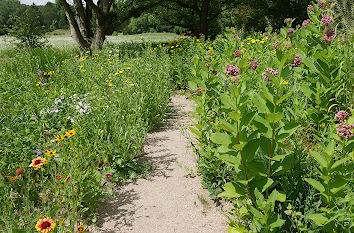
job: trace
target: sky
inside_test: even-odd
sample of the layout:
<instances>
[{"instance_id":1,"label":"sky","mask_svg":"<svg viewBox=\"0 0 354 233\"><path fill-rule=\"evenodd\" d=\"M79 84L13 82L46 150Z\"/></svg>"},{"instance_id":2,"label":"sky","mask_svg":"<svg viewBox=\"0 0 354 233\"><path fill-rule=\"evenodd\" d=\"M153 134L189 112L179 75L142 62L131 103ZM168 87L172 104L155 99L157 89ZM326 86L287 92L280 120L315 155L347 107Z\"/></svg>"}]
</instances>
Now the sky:
<instances>
[{"instance_id":1,"label":"sky","mask_svg":"<svg viewBox=\"0 0 354 233\"><path fill-rule=\"evenodd\" d=\"M55 0L21 0L19 1L24 4L31 5L34 3L37 5L44 5L49 1L49 2L53 2L54 4Z\"/></svg>"}]
</instances>

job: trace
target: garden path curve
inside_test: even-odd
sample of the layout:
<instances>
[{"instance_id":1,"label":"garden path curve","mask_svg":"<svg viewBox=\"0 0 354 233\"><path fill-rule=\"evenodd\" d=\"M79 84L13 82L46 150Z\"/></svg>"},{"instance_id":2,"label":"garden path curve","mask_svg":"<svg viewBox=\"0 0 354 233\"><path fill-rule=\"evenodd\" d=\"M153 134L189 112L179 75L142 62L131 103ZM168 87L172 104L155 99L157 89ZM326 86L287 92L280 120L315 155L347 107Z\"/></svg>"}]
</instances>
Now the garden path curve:
<instances>
[{"instance_id":1,"label":"garden path curve","mask_svg":"<svg viewBox=\"0 0 354 233\"><path fill-rule=\"evenodd\" d=\"M145 142L145 157L153 164L154 168L146 179L139 179L134 182L128 183L118 189L113 197L107 199L101 205L98 215L98 227L94 227L90 232L121 233L221 233L226 232L227 226L226 219L219 209L209 200L207 190L202 189L199 176L193 178L187 170L182 167L187 166L195 171L196 164L195 157L188 143L188 139L184 135L188 136L188 132L184 129L191 123L189 112L193 108L193 103L184 96L180 95L176 95L172 97L171 105L176 111L171 118L167 120L165 125L156 132L149 133Z\"/></svg>"}]
</instances>

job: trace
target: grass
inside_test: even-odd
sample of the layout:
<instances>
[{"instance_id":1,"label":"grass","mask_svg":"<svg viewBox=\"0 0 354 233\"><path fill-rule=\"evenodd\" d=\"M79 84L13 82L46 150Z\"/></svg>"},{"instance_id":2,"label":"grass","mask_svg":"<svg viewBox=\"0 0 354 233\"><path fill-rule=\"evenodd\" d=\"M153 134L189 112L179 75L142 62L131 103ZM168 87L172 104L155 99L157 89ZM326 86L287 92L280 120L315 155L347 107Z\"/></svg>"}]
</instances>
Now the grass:
<instances>
[{"instance_id":1,"label":"grass","mask_svg":"<svg viewBox=\"0 0 354 233\"><path fill-rule=\"evenodd\" d=\"M166 42L177 39L177 34L173 33L145 33L143 34L129 35L107 36L106 43L109 44L125 43L150 42ZM66 47L71 48L76 46L73 40L70 35L64 33L64 35L51 35L47 35L47 37L49 44L55 47ZM12 47L11 43L9 42L9 38L5 38L4 36L0 36L0 50L7 48ZM59 34L62 32L57 32Z\"/></svg>"}]
</instances>

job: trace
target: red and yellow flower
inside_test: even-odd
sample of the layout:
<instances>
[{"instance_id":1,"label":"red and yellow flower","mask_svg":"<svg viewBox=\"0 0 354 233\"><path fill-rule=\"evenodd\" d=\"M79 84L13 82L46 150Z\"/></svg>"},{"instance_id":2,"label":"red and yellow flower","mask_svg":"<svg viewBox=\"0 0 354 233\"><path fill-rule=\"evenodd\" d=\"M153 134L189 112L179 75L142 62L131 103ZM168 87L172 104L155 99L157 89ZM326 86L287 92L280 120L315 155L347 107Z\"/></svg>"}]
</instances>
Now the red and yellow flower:
<instances>
[{"instance_id":1,"label":"red and yellow flower","mask_svg":"<svg viewBox=\"0 0 354 233\"><path fill-rule=\"evenodd\" d=\"M55 229L56 224L53 220L48 217L44 219L39 219L37 222L36 227L35 225L36 230L42 233L46 233L50 232Z\"/></svg>"},{"instance_id":2,"label":"red and yellow flower","mask_svg":"<svg viewBox=\"0 0 354 233\"><path fill-rule=\"evenodd\" d=\"M79 226L77 229L77 231L81 233L85 231L85 227L83 226Z\"/></svg>"},{"instance_id":3,"label":"red and yellow flower","mask_svg":"<svg viewBox=\"0 0 354 233\"><path fill-rule=\"evenodd\" d=\"M47 164L47 160L45 158L39 157L34 159L33 158L31 165L30 163L29 167L33 167L36 170L40 169L42 165Z\"/></svg>"}]
</instances>

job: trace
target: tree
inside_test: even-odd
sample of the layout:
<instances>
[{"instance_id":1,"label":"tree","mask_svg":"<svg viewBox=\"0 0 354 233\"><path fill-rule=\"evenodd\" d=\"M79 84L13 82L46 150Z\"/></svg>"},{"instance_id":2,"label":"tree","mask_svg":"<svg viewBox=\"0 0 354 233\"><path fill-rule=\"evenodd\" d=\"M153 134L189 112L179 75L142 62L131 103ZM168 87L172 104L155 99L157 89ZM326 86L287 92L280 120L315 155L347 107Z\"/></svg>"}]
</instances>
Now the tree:
<instances>
[{"instance_id":1,"label":"tree","mask_svg":"<svg viewBox=\"0 0 354 233\"><path fill-rule=\"evenodd\" d=\"M2 35L6 34L7 30L11 23L11 19L10 15L15 13L17 9L19 9L23 10L21 6L21 4L19 0L0 0L0 35Z\"/></svg>"},{"instance_id":2,"label":"tree","mask_svg":"<svg viewBox=\"0 0 354 233\"><path fill-rule=\"evenodd\" d=\"M14 23L9 29L9 35L17 39L20 42L16 44L21 47L23 46L32 48L37 47L41 47L45 45L44 34L40 21L40 12L37 7L37 6L33 5L29 7L23 12L18 16L14 16Z\"/></svg>"},{"instance_id":3,"label":"tree","mask_svg":"<svg viewBox=\"0 0 354 233\"><path fill-rule=\"evenodd\" d=\"M231 7L236 5L238 1L236 0L166 0L159 8L155 13L162 19L168 23L172 25L179 26L190 30L197 34L201 33L205 35L210 35L210 30L209 32L210 25L222 12L225 7Z\"/></svg>"},{"instance_id":4,"label":"tree","mask_svg":"<svg viewBox=\"0 0 354 233\"><path fill-rule=\"evenodd\" d=\"M96 5L92 0L73 0L73 9L66 0L59 0L64 9L69 22L72 35L75 41L82 51L91 49L92 48L96 48L101 49L105 40L107 34L116 27L130 18L134 16L139 16L142 12L159 4L163 0L120 0L116 2L113 0L98 0Z\"/></svg>"}]
</instances>

